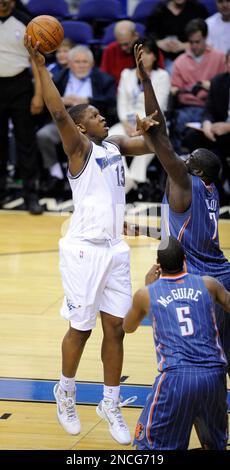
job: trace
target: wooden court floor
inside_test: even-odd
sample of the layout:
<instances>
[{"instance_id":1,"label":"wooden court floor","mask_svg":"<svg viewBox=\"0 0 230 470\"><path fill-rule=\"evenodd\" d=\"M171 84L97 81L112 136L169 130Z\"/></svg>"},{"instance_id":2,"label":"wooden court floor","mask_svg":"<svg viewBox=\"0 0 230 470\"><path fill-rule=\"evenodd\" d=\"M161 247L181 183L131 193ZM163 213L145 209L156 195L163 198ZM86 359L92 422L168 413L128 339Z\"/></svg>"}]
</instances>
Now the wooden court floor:
<instances>
[{"instance_id":1,"label":"wooden court floor","mask_svg":"<svg viewBox=\"0 0 230 470\"><path fill-rule=\"evenodd\" d=\"M59 379L61 360L61 342L68 325L58 314L63 295L58 265L58 240L65 231L69 216L46 214L39 217L34 217L22 212L2 212L0 214L0 325L0 424L0 449L73 449L84 450L107 449L113 450L125 448L112 440L107 429L107 424L98 417L95 411L94 397L78 407L82 425L82 433L77 436L67 435L56 420L56 408L51 391L54 381ZM144 392L152 383L157 372L151 326L141 326L135 334L125 337L125 358L123 370L124 389L133 392L133 385L138 385ZM97 325L86 347L76 379L82 383L82 395L95 397L94 392L102 389L103 373L100 359L101 327L99 318ZM136 238L127 241L131 247L131 267L133 290L143 285L145 274L155 260L157 242L151 239ZM221 246L230 259L229 221L220 221ZM123 408L124 415L133 435L141 407ZM199 444L196 434L192 432L190 448L198 448Z\"/></svg>"}]
</instances>

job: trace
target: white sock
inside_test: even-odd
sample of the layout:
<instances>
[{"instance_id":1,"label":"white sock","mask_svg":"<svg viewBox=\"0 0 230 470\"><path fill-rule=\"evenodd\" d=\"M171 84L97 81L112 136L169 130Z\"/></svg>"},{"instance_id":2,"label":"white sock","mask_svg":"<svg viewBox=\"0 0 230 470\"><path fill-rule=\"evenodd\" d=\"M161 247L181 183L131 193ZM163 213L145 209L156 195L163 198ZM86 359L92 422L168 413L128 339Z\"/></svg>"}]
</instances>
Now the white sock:
<instances>
[{"instance_id":1,"label":"white sock","mask_svg":"<svg viewBox=\"0 0 230 470\"><path fill-rule=\"evenodd\" d=\"M71 392L75 391L75 377L71 378L66 377L61 374L60 383L61 386L63 390L67 392Z\"/></svg>"},{"instance_id":2,"label":"white sock","mask_svg":"<svg viewBox=\"0 0 230 470\"><path fill-rule=\"evenodd\" d=\"M62 180L63 178L63 174L61 166L59 163L56 163L49 168L50 175L57 178Z\"/></svg>"},{"instance_id":3,"label":"white sock","mask_svg":"<svg viewBox=\"0 0 230 470\"><path fill-rule=\"evenodd\" d=\"M119 402L120 390L120 386L108 386L104 385L103 394L104 398L108 398L113 399L114 402L117 403Z\"/></svg>"}]
</instances>

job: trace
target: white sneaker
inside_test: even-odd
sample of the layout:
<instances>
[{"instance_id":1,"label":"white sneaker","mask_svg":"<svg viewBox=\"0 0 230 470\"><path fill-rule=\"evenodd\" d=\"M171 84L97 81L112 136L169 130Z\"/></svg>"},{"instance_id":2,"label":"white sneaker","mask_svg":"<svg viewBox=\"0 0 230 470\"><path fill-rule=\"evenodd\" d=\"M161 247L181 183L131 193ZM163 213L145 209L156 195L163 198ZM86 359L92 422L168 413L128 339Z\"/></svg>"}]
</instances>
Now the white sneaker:
<instances>
[{"instance_id":1,"label":"white sneaker","mask_svg":"<svg viewBox=\"0 0 230 470\"><path fill-rule=\"evenodd\" d=\"M114 403L113 399L108 398L104 398L99 404L96 409L97 414L102 418L106 420L109 424L109 429L112 436L115 440L121 444L127 445L131 443L131 436L128 427L123 418L120 408L136 400L137 397L131 397L123 402Z\"/></svg>"},{"instance_id":2,"label":"white sneaker","mask_svg":"<svg viewBox=\"0 0 230 470\"><path fill-rule=\"evenodd\" d=\"M59 422L68 433L74 435L80 433L81 428L80 421L77 415L75 403L75 392L67 392L63 390L59 383L54 386L53 392L57 405L57 414Z\"/></svg>"}]
</instances>

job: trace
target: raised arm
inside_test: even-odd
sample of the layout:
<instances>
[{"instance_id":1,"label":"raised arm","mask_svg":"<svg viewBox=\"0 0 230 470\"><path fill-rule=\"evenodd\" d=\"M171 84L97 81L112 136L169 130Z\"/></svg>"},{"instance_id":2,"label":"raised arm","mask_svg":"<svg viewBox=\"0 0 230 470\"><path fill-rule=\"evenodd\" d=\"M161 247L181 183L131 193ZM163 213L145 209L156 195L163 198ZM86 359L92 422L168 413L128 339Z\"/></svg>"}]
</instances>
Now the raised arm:
<instances>
[{"instance_id":1,"label":"raised arm","mask_svg":"<svg viewBox=\"0 0 230 470\"><path fill-rule=\"evenodd\" d=\"M36 66L32 60L31 61L31 68L33 76L34 82L34 94L32 98L31 103L30 110L32 115L35 115L41 113L43 109L44 105L44 101L42 95L41 84L39 74Z\"/></svg>"},{"instance_id":2,"label":"raised arm","mask_svg":"<svg viewBox=\"0 0 230 470\"><path fill-rule=\"evenodd\" d=\"M226 290L222 284L214 278L207 276L203 276L203 280L206 286L213 298L225 311L230 313L230 292Z\"/></svg>"},{"instance_id":3,"label":"raised arm","mask_svg":"<svg viewBox=\"0 0 230 470\"><path fill-rule=\"evenodd\" d=\"M60 95L51 78L49 73L46 68L44 56L38 51L39 43L37 43L35 47L32 47L31 42L31 38L25 35L25 45L34 63L37 68L40 80L42 95L46 105L59 131L62 141L64 150L69 159L69 164L70 172L74 175L80 171L84 165L85 159L90 147L90 143L87 137L80 133L77 127L67 111L66 110Z\"/></svg>"},{"instance_id":4,"label":"raised arm","mask_svg":"<svg viewBox=\"0 0 230 470\"><path fill-rule=\"evenodd\" d=\"M126 333L131 333L135 331L145 316L148 314L150 306L150 300L149 291L147 287L140 289L134 294L133 301L132 305L128 312L123 321L123 328ZM154 264L148 272L145 277L145 286L147 286L158 280L161 272L160 264Z\"/></svg>"},{"instance_id":5,"label":"raised arm","mask_svg":"<svg viewBox=\"0 0 230 470\"><path fill-rule=\"evenodd\" d=\"M150 302L148 290L147 288L142 288L144 289L140 289L134 294L132 306L129 310L123 321L123 328L126 333L131 333L135 331L141 322L144 317L148 314Z\"/></svg>"},{"instance_id":6,"label":"raised arm","mask_svg":"<svg viewBox=\"0 0 230 470\"><path fill-rule=\"evenodd\" d=\"M182 159L175 153L167 134L167 131L164 116L157 101L153 87L150 79L144 68L142 60L142 45L135 45L135 58L139 77L143 85L145 100L145 106L146 116L152 113L156 110L158 111L157 118L159 125L153 128L150 128L147 134L148 136L148 144L150 148L149 140L150 140L155 150L157 156L168 175L170 184L172 184L174 189L180 190L177 199L185 196L185 201L182 201L182 205L181 210L185 210L189 202L188 194L189 192L191 198L191 180L188 174L186 166Z\"/></svg>"}]
</instances>

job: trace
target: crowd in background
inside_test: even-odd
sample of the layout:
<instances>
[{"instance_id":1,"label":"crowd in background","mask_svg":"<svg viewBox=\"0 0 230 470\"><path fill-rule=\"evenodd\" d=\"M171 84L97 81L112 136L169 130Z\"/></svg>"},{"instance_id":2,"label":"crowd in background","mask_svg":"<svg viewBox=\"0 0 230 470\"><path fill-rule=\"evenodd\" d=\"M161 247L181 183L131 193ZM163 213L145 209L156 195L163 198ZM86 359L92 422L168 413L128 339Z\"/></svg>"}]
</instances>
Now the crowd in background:
<instances>
[{"instance_id":1,"label":"crowd in background","mask_svg":"<svg viewBox=\"0 0 230 470\"><path fill-rule=\"evenodd\" d=\"M108 22L98 27L96 20L93 25L97 41L86 44L76 44L71 37L66 37L54 55L47 55L47 66L67 108L82 103L88 103L98 108L110 127L110 134L126 134L131 136L135 129L135 115L144 116L144 100L142 87L136 72L133 51L134 43L143 42L144 52L143 60L152 82L161 108L164 112L170 137L176 151L182 157L197 147L206 147L214 151L221 160L223 169L219 189L222 206L229 204L230 194L230 0L216 0L216 12L210 15L203 2L192 0L160 0L145 21L141 29L129 18L124 18L116 22L111 42L105 45L102 39ZM23 37L26 26L31 18L28 1L12 0L0 0L0 192L0 207L4 207L12 196L15 181L21 180L26 207L31 213L38 214L42 212L39 203L40 196L52 196L63 199L68 186L65 179L66 161L60 142L59 134L42 102L38 79L28 59L27 51L23 47ZM126 174L126 192L128 201L136 200L156 202L161 200L166 175L152 153L139 157L124 159ZM80 1L69 0L70 13L79 7Z\"/></svg>"}]
</instances>

